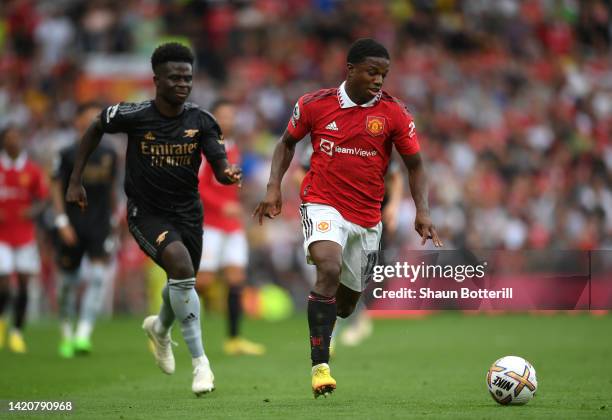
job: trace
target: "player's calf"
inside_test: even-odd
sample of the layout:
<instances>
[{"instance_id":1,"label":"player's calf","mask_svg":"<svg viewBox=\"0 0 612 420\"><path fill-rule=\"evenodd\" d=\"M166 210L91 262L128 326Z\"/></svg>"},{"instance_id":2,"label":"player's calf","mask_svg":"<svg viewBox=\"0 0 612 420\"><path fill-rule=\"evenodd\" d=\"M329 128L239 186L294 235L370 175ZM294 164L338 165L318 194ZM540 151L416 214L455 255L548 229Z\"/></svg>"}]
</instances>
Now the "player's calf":
<instances>
[{"instance_id":1,"label":"player's calf","mask_svg":"<svg viewBox=\"0 0 612 420\"><path fill-rule=\"evenodd\" d=\"M361 292L354 291L343 284L339 284L336 294L337 306L337 316L341 318L347 318L354 312L358 302L361 295Z\"/></svg>"},{"instance_id":2,"label":"player's calf","mask_svg":"<svg viewBox=\"0 0 612 420\"><path fill-rule=\"evenodd\" d=\"M338 301L337 312L337 316L344 319L349 317L354 311L355 309L355 305L341 305Z\"/></svg>"},{"instance_id":3,"label":"player's calf","mask_svg":"<svg viewBox=\"0 0 612 420\"><path fill-rule=\"evenodd\" d=\"M312 367L321 364L325 364L329 362L329 352L330 342L334 324L336 319L336 301L335 297L327 297L319 294L314 291L310 293L308 300L308 321L309 327Z\"/></svg>"}]
</instances>

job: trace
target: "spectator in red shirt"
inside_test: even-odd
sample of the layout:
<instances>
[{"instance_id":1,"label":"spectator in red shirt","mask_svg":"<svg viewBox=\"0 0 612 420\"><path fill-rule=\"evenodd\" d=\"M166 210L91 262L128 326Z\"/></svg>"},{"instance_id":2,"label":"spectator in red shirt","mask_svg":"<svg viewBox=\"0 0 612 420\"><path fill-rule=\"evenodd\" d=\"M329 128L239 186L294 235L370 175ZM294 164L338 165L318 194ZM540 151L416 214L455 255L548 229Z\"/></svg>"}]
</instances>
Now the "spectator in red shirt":
<instances>
[{"instance_id":1,"label":"spectator in red shirt","mask_svg":"<svg viewBox=\"0 0 612 420\"><path fill-rule=\"evenodd\" d=\"M330 340L336 317L346 318L352 313L366 284L361 275L362 251L378 250L382 231L381 206L384 194L384 178L390 159L393 145L397 149L409 171L411 192L416 206L415 228L422 238L422 244L431 238L435 246L443 246L429 216L427 182L414 123L403 103L381 90L384 80L389 70L390 60L386 48L372 39L360 39L350 47L347 58L347 78L339 88L325 89L302 96L295 106L292 117L274 152L266 196L253 213L262 224L263 217L273 218L280 214L282 205L280 184L293 156L297 142L310 132L313 151L310 168L302 183L301 191L302 205L300 209L305 239L304 246L308 260L318 268L316 282L309 296L308 309L312 366L312 387L315 397L333 392L336 386L328 365ZM374 265L376 259L369 259Z\"/></svg>"},{"instance_id":2,"label":"spectator in red shirt","mask_svg":"<svg viewBox=\"0 0 612 420\"><path fill-rule=\"evenodd\" d=\"M10 278L13 273L17 273L17 292L13 303L14 313L13 327L9 334L8 348L15 353L25 353L27 349L22 333L24 327L28 295L28 281L31 276L37 274L40 268L40 260L35 237L35 228L33 220L42 210L45 204L44 200L47 196L47 188L41 169L28 158L22 147L22 133L16 126L10 126L2 133L3 149L0 153L0 349L4 346L7 324L2 318L10 297Z\"/></svg>"},{"instance_id":3,"label":"spectator in red shirt","mask_svg":"<svg viewBox=\"0 0 612 420\"><path fill-rule=\"evenodd\" d=\"M224 351L231 355L245 354L254 355L262 355L265 351L264 347L239 336L239 327L242 310L241 303L242 287L246 279L246 268L248 261L248 245L242 221L243 211L239 198L237 185L223 185L216 180L211 165L203 161L199 174L199 191L205 210L203 236L203 250L196 282L196 286L200 295L204 295L207 287L213 282L216 273L220 270L223 278L228 283L227 311L228 319L228 339L224 346ZM240 164L240 152L234 138L235 106L227 100L218 100L211 109L224 134L224 142L228 160L232 164Z\"/></svg>"}]
</instances>

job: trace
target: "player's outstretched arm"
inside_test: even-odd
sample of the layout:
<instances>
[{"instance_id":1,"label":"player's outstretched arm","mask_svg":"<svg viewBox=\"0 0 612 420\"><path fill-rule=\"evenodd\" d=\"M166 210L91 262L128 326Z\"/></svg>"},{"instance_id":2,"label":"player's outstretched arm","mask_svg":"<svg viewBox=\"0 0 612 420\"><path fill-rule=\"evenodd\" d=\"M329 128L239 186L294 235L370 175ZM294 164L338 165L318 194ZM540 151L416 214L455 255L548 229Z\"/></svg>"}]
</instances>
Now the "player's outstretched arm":
<instances>
[{"instance_id":1,"label":"player's outstretched arm","mask_svg":"<svg viewBox=\"0 0 612 420\"><path fill-rule=\"evenodd\" d=\"M415 229L422 238L422 246L426 243L427 239L431 239L436 247L441 247L443 245L432 222L429 211L428 198L428 186L427 177L421 155L418 152L411 155L401 155L409 173L409 183L412 196L416 206Z\"/></svg>"},{"instance_id":2,"label":"player's outstretched arm","mask_svg":"<svg viewBox=\"0 0 612 420\"><path fill-rule=\"evenodd\" d=\"M235 165L229 165L227 159L219 159L210 163L212 167L215 177L220 184L228 185L237 183L240 187L242 180L242 169Z\"/></svg>"},{"instance_id":3,"label":"player's outstretched arm","mask_svg":"<svg viewBox=\"0 0 612 420\"><path fill-rule=\"evenodd\" d=\"M79 205L83 210L87 205L87 198L85 190L82 184L82 174L84 169L91 154L98 145L103 135L103 129L99 118L95 118L97 119L89 126L80 142L72 173L70 179L66 194L66 202Z\"/></svg>"},{"instance_id":4,"label":"player's outstretched arm","mask_svg":"<svg viewBox=\"0 0 612 420\"><path fill-rule=\"evenodd\" d=\"M259 203L252 216L258 219L260 226L263 222L263 216L272 219L281 213L282 205L281 187L282 179L290 164L295 152L295 146L299 140L293 138L286 129L280 140L275 147L272 159L270 176L267 186L267 191L264 200Z\"/></svg>"},{"instance_id":5,"label":"player's outstretched arm","mask_svg":"<svg viewBox=\"0 0 612 420\"><path fill-rule=\"evenodd\" d=\"M77 240L76 234L66 214L64 202L62 182L58 179L52 179L50 186L51 199L52 205L56 215L55 225L58 230L61 240L68 245L73 246L76 244Z\"/></svg>"}]
</instances>

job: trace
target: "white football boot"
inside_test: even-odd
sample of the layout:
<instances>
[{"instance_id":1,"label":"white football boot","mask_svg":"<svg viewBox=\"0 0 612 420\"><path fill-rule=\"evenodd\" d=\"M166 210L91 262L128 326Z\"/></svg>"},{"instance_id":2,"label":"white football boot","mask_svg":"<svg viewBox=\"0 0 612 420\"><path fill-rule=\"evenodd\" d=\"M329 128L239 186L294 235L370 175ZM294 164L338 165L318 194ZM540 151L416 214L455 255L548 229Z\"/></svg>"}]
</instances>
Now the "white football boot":
<instances>
[{"instance_id":1,"label":"white football boot","mask_svg":"<svg viewBox=\"0 0 612 420\"><path fill-rule=\"evenodd\" d=\"M192 390L196 396L200 397L199 396L206 393L214 391L214 376L208 361L201 357L202 358L193 359L192 364L194 368L193 375Z\"/></svg>"},{"instance_id":2,"label":"white football boot","mask_svg":"<svg viewBox=\"0 0 612 420\"><path fill-rule=\"evenodd\" d=\"M158 335L155 331L155 325L158 321L158 315L153 315L145 318L142 325L143 330L145 331L150 341L152 352L160 369L166 374L173 374L175 371L175 359L173 354L172 345L174 344L171 339L170 332L165 336Z\"/></svg>"}]
</instances>

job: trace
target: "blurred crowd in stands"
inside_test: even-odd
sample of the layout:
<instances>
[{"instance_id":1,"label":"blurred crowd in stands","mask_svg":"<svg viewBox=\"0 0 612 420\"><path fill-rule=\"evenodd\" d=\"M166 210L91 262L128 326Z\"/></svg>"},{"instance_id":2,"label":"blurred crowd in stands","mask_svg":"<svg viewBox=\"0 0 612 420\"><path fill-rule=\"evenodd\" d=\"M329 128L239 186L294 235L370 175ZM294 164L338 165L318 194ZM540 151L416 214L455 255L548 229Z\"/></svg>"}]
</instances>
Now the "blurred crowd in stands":
<instances>
[{"instance_id":1,"label":"blurred crowd in stands","mask_svg":"<svg viewBox=\"0 0 612 420\"><path fill-rule=\"evenodd\" d=\"M596 0L224 0L5 0L0 8L0 129L11 122L23 126L29 153L48 169L56 150L74 140L71 119L79 102L94 99L107 103L144 100L153 94L148 57L158 43L170 39L186 39L197 53L197 64L191 100L206 108L220 96L238 103L238 140L243 150L245 220L264 194L272 149L286 125L295 101L305 92L339 85L344 79L347 47L358 37L373 37L388 46L393 60L384 89L405 102L414 114L431 181L430 200L434 222L447 246L496 249L612 249L612 7L610 1ZM254 281L299 282L302 239L297 209L299 188L286 176L283 217L261 228L250 222L251 276ZM396 237L398 247L420 247L412 226L414 210L407 190ZM124 155L124 138L109 138Z\"/></svg>"}]
</instances>

